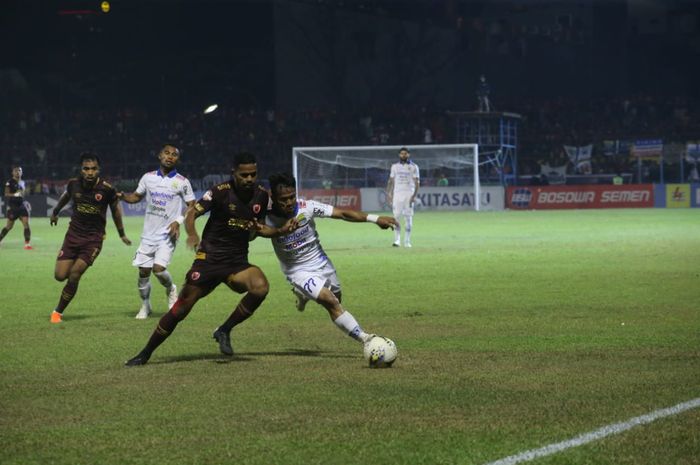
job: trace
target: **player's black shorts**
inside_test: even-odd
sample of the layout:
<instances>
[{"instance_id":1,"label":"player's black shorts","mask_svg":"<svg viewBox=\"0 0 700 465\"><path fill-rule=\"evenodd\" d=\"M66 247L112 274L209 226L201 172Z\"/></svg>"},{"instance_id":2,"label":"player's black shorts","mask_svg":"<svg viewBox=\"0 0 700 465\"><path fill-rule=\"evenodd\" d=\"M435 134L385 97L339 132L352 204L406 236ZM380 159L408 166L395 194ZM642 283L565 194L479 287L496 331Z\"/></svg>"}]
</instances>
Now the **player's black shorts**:
<instances>
[{"instance_id":1,"label":"player's black shorts","mask_svg":"<svg viewBox=\"0 0 700 465\"><path fill-rule=\"evenodd\" d=\"M7 210L7 218L14 221L18 218L25 217L29 217L29 213L27 209L23 206L19 207L13 207L15 208L8 207Z\"/></svg>"},{"instance_id":2,"label":"player's black shorts","mask_svg":"<svg viewBox=\"0 0 700 465\"><path fill-rule=\"evenodd\" d=\"M220 284L226 282L228 277L233 274L236 274L253 266L246 261L230 262L213 262L202 259L196 259L193 263L191 268L186 275L186 280L187 284L193 285L204 290L203 296L208 294L216 288Z\"/></svg>"},{"instance_id":3,"label":"player's black shorts","mask_svg":"<svg viewBox=\"0 0 700 465\"><path fill-rule=\"evenodd\" d=\"M69 230L65 237L64 241L58 255L57 260L74 260L79 258L86 262L90 266L91 266L101 251L103 243L103 239L91 238L81 238L76 236Z\"/></svg>"}]
</instances>

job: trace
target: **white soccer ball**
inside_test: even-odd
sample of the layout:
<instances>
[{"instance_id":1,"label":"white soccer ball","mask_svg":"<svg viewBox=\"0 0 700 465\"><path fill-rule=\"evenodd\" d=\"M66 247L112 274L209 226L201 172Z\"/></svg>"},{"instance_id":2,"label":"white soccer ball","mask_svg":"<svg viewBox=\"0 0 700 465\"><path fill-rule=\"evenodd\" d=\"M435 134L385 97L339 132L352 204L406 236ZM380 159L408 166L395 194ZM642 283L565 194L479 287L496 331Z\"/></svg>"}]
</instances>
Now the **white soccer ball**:
<instances>
[{"instance_id":1,"label":"white soccer ball","mask_svg":"<svg viewBox=\"0 0 700 465\"><path fill-rule=\"evenodd\" d=\"M370 368L387 368L391 366L397 358L398 352L395 343L390 339L383 336L375 336L364 344L364 357L369 363Z\"/></svg>"}]
</instances>

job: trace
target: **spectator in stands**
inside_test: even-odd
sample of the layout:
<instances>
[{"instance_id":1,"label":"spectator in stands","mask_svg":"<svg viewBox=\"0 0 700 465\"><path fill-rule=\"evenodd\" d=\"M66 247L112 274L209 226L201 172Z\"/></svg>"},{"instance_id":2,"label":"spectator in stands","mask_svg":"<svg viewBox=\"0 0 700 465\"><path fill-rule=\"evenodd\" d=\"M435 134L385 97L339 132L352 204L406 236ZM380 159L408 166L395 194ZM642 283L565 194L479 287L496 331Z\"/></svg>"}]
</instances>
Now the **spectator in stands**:
<instances>
[{"instance_id":1,"label":"spectator in stands","mask_svg":"<svg viewBox=\"0 0 700 465\"><path fill-rule=\"evenodd\" d=\"M478 102L478 112L490 112L491 110L490 102L489 98L490 90L489 84L487 83L484 75L481 75L480 78L476 93Z\"/></svg>"},{"instance_id":2,"label":"spectator in stands","mask_svg":"<svg viewBox=\"0 0 700 465\"><path fill-rule=\"evenodd\" d=\"M438 178L436 185L440 187L444 187L449 185L449 181L443 172L440 172Z\"/></svg>"}]
</instances>

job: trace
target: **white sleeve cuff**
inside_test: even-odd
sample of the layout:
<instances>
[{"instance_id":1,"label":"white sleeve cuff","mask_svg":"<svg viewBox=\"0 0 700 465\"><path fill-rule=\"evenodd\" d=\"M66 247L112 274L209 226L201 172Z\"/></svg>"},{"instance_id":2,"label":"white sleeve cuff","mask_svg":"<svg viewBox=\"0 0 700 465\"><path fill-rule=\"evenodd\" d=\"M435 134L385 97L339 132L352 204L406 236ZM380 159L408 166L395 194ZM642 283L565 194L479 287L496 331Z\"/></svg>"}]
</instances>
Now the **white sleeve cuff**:
<instances>
[{"instance_id":1,"label":"white sleeve cuff","mask_svg":"<svg viewBox=\"0 0 700 465\"><path fill-rule=\"evenodd\" d=\"M378 215L374 214L368 214L366 218L366 221L369 222L377 223L378 217L379 219Z\"/></svg>"}]
</instances>

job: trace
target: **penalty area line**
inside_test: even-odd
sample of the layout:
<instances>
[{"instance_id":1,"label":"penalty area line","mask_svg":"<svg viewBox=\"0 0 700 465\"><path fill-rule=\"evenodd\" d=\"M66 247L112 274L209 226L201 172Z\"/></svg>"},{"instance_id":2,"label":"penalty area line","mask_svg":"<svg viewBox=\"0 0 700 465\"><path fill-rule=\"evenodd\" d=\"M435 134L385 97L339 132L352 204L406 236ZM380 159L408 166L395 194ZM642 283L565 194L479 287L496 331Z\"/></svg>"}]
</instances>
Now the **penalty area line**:
<instances>
[{"instance_id":1,"label":"penalty area line","mask_svg":"<svg viewBox=\"0 0 700 465\"><path fill-rule=\"evenodd\" d=\"M587 432L568 440L552 444L536 449L529 450L516 455L515 454L484 465L514 465L523 462L529 461L563 451L570 448L576 447L613 435L626 431L637 426L647 424L659 419L670 416L676 415L685 411L700 407L700 398L696 398L668 408L656 410L644 415L632 418L626 421L605 426L593 431Z\"/></svg>"}]
</instances>

